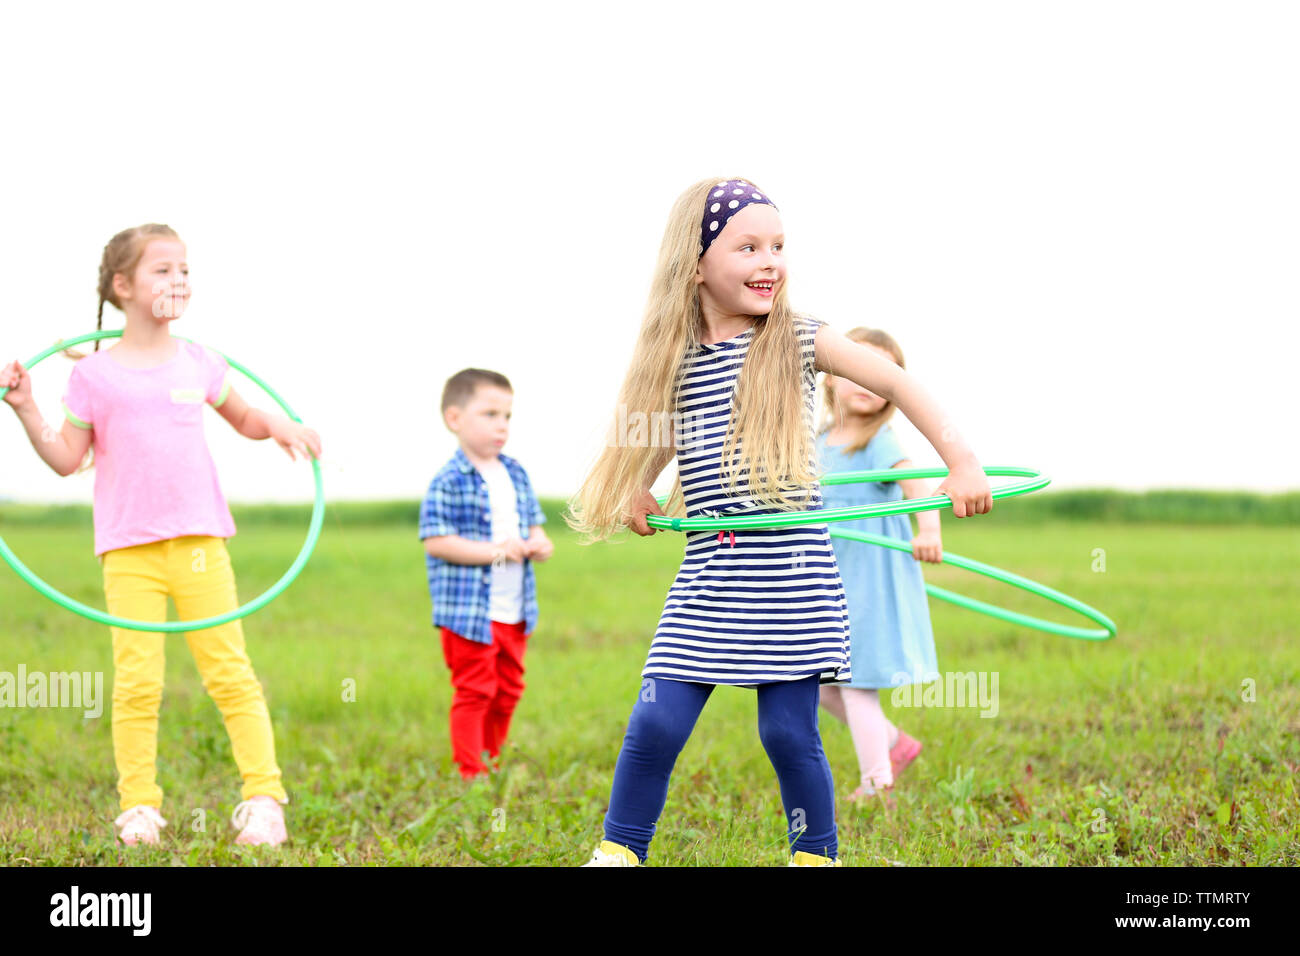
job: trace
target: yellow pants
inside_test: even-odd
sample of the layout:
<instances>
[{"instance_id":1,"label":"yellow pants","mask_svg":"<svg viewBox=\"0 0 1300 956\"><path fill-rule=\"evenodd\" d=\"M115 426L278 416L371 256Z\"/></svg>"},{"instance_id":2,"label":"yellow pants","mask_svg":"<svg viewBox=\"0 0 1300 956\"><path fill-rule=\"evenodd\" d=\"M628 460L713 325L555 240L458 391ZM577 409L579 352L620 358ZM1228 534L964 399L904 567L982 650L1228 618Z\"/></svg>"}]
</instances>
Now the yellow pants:
<instances>
[{"instance_id":1,"label":"yellow pants","mask_svg":"<svg viewBox=\"0 0 1300 956\"><path fill-rule=\"evenodd\" d=\"M224 539L191 535L107 552L101 557L108 613L140 621L166 621L166 595L171 594L181 621L214 616L238 608L234 576ZM206 689L221 712L243 782L242 799L264 794L287 803L277 763L268 708L246 650L240 620L217 627L184 633ZM143 804L161 808L162 791L156 782L158 719L164 679L164 633L112 628L114 663L112 730L121 809Z\"/></svg>"}]
</instances>

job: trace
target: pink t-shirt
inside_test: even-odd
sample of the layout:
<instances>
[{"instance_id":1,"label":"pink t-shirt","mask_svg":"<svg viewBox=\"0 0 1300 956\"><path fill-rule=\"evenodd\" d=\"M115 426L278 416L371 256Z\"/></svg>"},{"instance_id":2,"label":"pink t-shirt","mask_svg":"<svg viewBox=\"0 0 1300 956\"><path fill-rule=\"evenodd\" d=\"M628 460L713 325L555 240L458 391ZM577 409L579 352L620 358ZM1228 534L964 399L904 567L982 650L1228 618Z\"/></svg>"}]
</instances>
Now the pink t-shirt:
<instances>
[{"instance_id":1,"label":"pink t-shirt","mask_svg":"<svg viewBox=\"0 0 1300 956\"><path fill-rule=\"evenodd\" d=\"M219 406L226 400L228 365L223 357L205 347L177 339L177 355L162 365L145 369L129 369L110 357L111 349L93 353L75 364L64 399L65 416L75 425L93 430L95 555L112 550L188 535L233 537L236 527L218 482L215 465L206 442L203 424L204 404Z\"/></svg>"}]
</instances>

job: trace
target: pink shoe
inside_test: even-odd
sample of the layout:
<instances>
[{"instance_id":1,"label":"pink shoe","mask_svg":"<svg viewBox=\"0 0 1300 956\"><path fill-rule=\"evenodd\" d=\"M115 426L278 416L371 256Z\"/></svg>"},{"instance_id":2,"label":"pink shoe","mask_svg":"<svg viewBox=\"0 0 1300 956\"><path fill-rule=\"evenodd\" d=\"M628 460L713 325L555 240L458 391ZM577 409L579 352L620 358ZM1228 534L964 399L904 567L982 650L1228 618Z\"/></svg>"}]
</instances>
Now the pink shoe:
<instances>
[{"instance_id":1,"label":"pink shoe","mask_svg":"<svg viewBox=\"0 0 1300 956\"><path fill-rule=\"evenodd\" d=\"M158 809L147 805L137 805L126 810L117 817L114 822L120 829L119 838L124 845L131 846L142 844L156 845L160 843L159 829L167 824Z\"/></svg>"},{"instance_id":2,"label":"pink shoe","mask_svg":"<svg viewBox=\"0 0 1300 956\"><path fill-rule=\"evenodd\" d=\"M919 754L922 749L921 743L899 729L897 742L889 752L892 776L896 779L899 775Z\"/></svg>"},{"instance_id":3,"label":"pink shoe","mask_svg":"<svg viewBox=\"0 0 1300 956\"><path fill-rule=\"evenodd\" d=\"M234 843L244 845L261 845L278 846L287 840L287 836L282 807L274 798L264 795L257 795L237 805L232 815L232 823L240 831Z\"/></svg>"}]
</instances>

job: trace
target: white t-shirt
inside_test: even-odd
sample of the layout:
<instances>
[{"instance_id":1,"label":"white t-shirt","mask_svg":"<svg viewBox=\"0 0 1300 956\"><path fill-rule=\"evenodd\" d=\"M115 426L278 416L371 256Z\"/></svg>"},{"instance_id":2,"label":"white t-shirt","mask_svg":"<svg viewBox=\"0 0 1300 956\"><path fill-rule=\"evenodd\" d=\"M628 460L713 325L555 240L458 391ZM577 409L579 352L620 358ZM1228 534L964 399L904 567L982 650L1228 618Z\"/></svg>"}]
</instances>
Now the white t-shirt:
<instances>
[{"instance_id":1,"label":"white t-shirt","mask_svg":"<svg viewBox=\"0 0 1300 956\"><path fill-rule=\"evenodd\" d=\"M492 538L494 542L507 538L520 536L516 491L508 471L498 458L491 465L478 467L488 486L491 514ZM514 624L523 619L523 564L517 561L503 560L492 566L491 577L489 619L501 623Z\"/></svg>"}]
</instances>

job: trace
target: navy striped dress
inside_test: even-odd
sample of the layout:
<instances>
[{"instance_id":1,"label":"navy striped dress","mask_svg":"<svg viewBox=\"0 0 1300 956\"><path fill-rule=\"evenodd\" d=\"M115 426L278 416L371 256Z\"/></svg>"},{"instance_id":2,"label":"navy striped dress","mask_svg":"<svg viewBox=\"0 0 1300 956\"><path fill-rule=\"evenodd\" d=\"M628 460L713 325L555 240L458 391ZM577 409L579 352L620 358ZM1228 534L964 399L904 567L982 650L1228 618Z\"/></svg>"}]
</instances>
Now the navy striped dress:
<instances>
[{"instance_id":1,"label":"navy striped dress","mask_svg":"<svg viewBox=\"0 0 1300 956\"><path fill-rule=\"evenodd\" d=\"M801 527L687 533L684 558L670 590L641 676L746 686L818 676L820 684L850 681L847 601L826 524ZM684 375L677 405L677 459L688 517L720 517L735 513L776 513L776 509L755 507L742 474L734 496L725 492L718 471L736 383L754 333L754 327L728 340L698 347L684 358ZM815 335L821 321L796 317L797 344L802 357L806 420L812 436L815 394ZM821 492L815 487L805 498L810 508L822 508Z\"/></svg>"}]
</instances>

